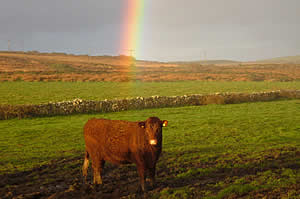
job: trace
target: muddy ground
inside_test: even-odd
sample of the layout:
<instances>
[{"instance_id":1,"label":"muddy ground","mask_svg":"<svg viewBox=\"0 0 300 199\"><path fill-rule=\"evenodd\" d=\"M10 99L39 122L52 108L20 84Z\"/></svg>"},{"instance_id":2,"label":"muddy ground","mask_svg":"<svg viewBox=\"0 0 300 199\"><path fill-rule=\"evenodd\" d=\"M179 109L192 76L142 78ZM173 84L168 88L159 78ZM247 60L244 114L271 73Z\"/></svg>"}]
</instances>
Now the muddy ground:
<instances>
[{"instance_id":1,"label":"muddy ground","mask_svg":"<svg viewBox=\"0 0 300 199\"><path fill-rule=\"evenodd\" d=\"M0 198L16 198L20 199L25 198L119 198L148 198L152 197L159 198L161 191L166 192L170 189L184 187L189 187L188 198L201 198L205 196L205 192L217 193L221 190L211 185L214 185L221 181L231 183L232 179L247 176L255 175L259 172L281 168L288 168L299 172L300 166L297 162L300 157L300 149L295 148L283 153L280 151L270 151L257 158L244 160L247 162L253 162L253 167L237 168L220 168L215 172L205 176L198 175L192 176L188 179L175 177L184 169L187 170L191 168L202 168L215 167L217 159L210 162L201 163L197 162L179 162L177 167L170 167L174 162L174 158L169 154L164 153L159 161L159 165L157 170L157 185L153 188L148 187L147 193L139 193L138 190L139 183L135 165L129 165L117 166L106 163L103 178L103 185L96 187L90 184L84 184L81 174L81 168L83 160L83 156L72 158L63 158L58 160L54 160L49 164L34 168L28 171L0 175ZM279 198L286 197L292 190L293 196L300 195L300 183L298 182L289 186L266 189L261 189L242 195L231 194L229 198ZM88 181L92 182L91 167L89 167ZM177 154L178 159L186 153Z\"/></svg>"}]
</instances>

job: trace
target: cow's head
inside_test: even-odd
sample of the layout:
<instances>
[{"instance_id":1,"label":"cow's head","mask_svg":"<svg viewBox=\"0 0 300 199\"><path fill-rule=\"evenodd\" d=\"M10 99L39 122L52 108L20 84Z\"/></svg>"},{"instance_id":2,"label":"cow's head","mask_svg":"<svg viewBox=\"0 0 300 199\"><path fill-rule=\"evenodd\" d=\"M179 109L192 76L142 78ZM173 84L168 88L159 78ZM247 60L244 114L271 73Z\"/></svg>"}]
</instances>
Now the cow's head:
<instances>
[{"instance_id":1,"label":"cow's head","mask_svg":"<svg viewBox=\"0 0 300 199\"><path fill-rule=\"evenodd\" d=\"M151 117L146 120L147 121L139 122L139 126L145 129L146 136L148 141L150 145L155 146L160 146L162 141L162 127L166 127L168 123L168 121L166 120L161 121L159 118L155 117Z\"/></svg>"}]
</instances>

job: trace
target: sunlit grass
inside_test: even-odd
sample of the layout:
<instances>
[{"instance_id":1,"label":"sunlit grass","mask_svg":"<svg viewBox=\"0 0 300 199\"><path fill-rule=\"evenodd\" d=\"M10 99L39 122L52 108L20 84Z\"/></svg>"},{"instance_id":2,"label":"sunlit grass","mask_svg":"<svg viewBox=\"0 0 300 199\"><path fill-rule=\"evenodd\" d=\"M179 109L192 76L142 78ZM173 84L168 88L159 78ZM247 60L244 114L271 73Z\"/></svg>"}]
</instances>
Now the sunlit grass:
<instances>
[{"instance_id":1,"label":"sunlit grass","mask_svg":"<svg viewBox=\"0 0 300 199\"><path fill-rule=\"evenodd\" d=\"M88 119L92 117L115 119L128 120L133 121L146 119L147 117L155 115L163 119L169 120L169 126L164 129L163 145L165 151L172 154L189 152L193 150L193 153L188 153L179 161L188 161L200 153L203 161L212 156L220 155L225 153L244 154L260 151L275 147L290 146L300 146L300 100L292 100L290 101L282 101L263 103L249 103L233 105L213 105L193 107L154 109L103 114L89 115L80 115L52 117L19 120L17 119L0 121L0 154L1 162L0 167L1 172L13 169L26 169L38 164L42 164L54 158L65 156L76 155L83 152L84 148L83 131L83 126Z\"/></svg>"}]
</instances>

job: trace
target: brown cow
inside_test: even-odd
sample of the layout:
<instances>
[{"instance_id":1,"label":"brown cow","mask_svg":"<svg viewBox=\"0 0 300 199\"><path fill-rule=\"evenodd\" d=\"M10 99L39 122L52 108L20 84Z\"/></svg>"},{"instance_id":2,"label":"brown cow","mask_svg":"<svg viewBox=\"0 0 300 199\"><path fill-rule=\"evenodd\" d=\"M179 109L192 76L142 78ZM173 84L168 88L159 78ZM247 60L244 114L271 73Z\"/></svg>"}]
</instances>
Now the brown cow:
<instances>
[{"instance_id":1,"label":"brown cow","mask_svg":"<svg viewBox=\"0 0 300 199\"><path fill-rule=\"evenodd\" d=\"M87 122L84 127L84 134L86 149L84 162L82 170L85 181L87 174L87 170L89 163L89 158L91 156L93 172L93 184L102 184L101 174L105 161L115 164L135 163L140 177L140 182L142 191L145 191L145 185L146 171L148 171L151 180L151 184L154 185L155 181L155 168L162 149L162 127L167 126L168 122L167 120L162 121L156 117L151 117L144 121L133 122L118 120L96 119L92 119Z\"/></svg>"}]
</instances>

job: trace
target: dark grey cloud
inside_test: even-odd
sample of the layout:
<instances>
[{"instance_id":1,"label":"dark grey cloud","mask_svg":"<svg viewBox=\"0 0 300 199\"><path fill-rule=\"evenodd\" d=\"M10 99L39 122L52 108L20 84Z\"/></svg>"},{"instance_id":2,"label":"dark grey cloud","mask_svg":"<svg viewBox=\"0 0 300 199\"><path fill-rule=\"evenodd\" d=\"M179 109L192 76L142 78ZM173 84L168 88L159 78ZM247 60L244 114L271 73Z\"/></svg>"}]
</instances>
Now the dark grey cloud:
<instances>
[{"instance_id":1,"label":"dark grey cloud","mask_svg":"<svg viewBox=\"0 0 300 199\"><path fill-rule=\"evenodd\" d=\"M2 1L0 9L0 13L1 31L43 32L63 32L86 31L94 30L99 28L103 28L107 25L112 24L120 24L122 2L118 0L114 1L76 0L53 0L49 1L43 0L27 0L23 1L17 0L0 0Z\"/></svg>"},{"instance_id":2,"label":"dark grey cloud","mask_svg":"<svg viewBox=\"0 0 300 199\"><path fill-rule=\"evenodd\" d=\"M139 27L139 47L136 51L136 56L141 59L168 60L191 59L201 59L205 56L210 59L226 59L249 60L300 54L300 27L299 23L300 15L300 0L294 0L193 0L151 0L145 2L143 22ZM42 0L0 0L0 50L7 50L7 41L11 39L11 46L15 50L61 51L71 53L114 54L120 53L120 44L123 37L122 28L124 21L124 7L130 0L54 0L50 1Z\"/></svg>"}]
</instances>

